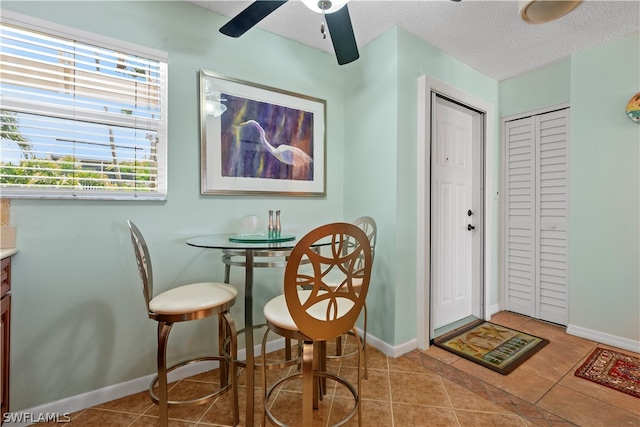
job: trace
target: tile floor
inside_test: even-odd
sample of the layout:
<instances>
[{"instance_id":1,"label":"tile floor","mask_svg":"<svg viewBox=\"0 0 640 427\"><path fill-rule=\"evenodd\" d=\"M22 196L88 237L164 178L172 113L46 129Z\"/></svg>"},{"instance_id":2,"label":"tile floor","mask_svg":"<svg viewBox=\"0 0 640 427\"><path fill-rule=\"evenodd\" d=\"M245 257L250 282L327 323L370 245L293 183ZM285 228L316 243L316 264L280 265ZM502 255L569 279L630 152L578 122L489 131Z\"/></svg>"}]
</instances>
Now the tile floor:
<instances>
[{"instance_id":1,"label":"tile floor","mask_svg":"<svg viewBox=\"0 0 640 427\"><path fill-rule=\"evenodd\" d=\"M565 334L564 328L512 313L502 312L491 317L493 322L549 339L550 343L510 374L504 376L435 347L423 352L416 350L396 359L390 358L372 348L368 348L369 378L363 382L362 398L363 418L362 427L445 426L564 426L607 427L640 426L640 399L573 376L574 372L598 343ZM143 392L72 414L71 426L157 426L157 408L150 401L147 393ZM230 398L227 392L211 405L170 411L170 426L231 426ZM313 425L325 425L350 408L350 402L341 388L330 387ZM286 386L275 397L273 411L286 421L295 416L301 397L295 388ZM175 383L172 389L173 397L194 395L218 379L212 373L206 373ZM355 358L329 362L332 368L351 379L355 373ZM244 376L240 374L240 406L244 408ZM282 372L270 371L269 382ZM245 425L244 414L240 410L240 425ZM352 420L346 425L355 426L358 421ZM260 424L260 415L256 415L256 425ZM259 403L256 412L260 413L261 408Z\"/></svg>"}]
</instances>

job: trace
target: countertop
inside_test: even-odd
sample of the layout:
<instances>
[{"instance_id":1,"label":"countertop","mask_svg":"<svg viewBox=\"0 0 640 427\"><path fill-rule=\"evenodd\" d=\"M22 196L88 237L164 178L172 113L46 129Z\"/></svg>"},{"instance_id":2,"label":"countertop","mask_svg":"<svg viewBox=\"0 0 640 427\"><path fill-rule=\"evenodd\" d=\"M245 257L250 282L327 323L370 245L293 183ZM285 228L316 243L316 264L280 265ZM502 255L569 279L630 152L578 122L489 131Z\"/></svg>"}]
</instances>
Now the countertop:
<instances>
[{"instance_id":1,"label":"countertop","mask_svg":"<svg viewBox=\"0 0 640 427\"><path fill-rule=\"evenodd\" d=\"M17 253L18 252L18 248L14 248L16 247L12 248L6 248L0 249L0 259L4 259L5 258L13 255Z\"/></svg>"}]
</instances>

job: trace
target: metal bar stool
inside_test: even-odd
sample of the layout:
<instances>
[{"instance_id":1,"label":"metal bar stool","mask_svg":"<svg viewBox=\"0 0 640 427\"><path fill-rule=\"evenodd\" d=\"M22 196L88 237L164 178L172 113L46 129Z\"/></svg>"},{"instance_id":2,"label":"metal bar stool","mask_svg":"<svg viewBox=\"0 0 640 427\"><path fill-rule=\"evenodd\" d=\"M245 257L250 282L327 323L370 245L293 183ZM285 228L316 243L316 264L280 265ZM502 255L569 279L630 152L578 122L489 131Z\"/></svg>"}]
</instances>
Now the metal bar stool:
<instances>
[{"instance_id":1,"label":"metal bar stool","mask_svg":"<svg viewBox=\"0 0 640 427\"><path fill-rule=\"evenodd\" d=\"M262 383L264 400L262 425L266 425L266 419L280 426L285 426L270 410L270 397L283 383L302 378L303 405L301 426L312 426L313 409L319 407L319 401L322 397L323 383L326 379L331 379L345 387L354 398L354 407L345 418L334 425L342 425L357 414L359 426L361 422L360 388L362 365L362 343L355 329L355 324L364 305L369 285L372 263L372 252L368 237L358 226L346 223L333 223L316 228L303 237L292 251L285 270L284 283L284 293L270 300L263 309L268 328L262 340L262 364L266 363L266 348L269 332L274 332L286 339L302 341L302 372L297 371L277 381L268 388L266 372L262 371ZM356 387L340 375L324 370L323 347L327 340L332 340L350 331L353 332L358 342L358 370ZM320 240L331 242L329 249L319 253L311 247ZM343 276L337 286L329 286L325 279L331 275L332 281L339 275Z\"/></svg>"},{"instance_id":2,"label":"metal bar stool","mask_svg":"<svg viewBox=\"0 0 640 427\"><path fill-rule=\"evenodd\" d=\"M160 426L168 426L168 409L179 406L193 406L207 403L228 390L232 392L232 409L234 426L239 423L237 376L237 334L234 320L230 314L230 308L234 305L237 294L236 288L227 284L214 282L194 283L176 287L154 296L153 291L153 276L151 262L147 245L140 231L133 222L128 221L132 241L139 271L142 280L143 292L149 318L158 322L157 333L157 374L150 384L149 393L153 402L159 406ZM201 319L218 315L218 355L191 359L167 367L167 345L170 332L174 323ZM220 362L220 387L205 396L188 400L173 401L168 399L168 386L167 373L190 364L211 360ZM158 393L153 392L157 383Z\"/></svg>"}]
</instances>

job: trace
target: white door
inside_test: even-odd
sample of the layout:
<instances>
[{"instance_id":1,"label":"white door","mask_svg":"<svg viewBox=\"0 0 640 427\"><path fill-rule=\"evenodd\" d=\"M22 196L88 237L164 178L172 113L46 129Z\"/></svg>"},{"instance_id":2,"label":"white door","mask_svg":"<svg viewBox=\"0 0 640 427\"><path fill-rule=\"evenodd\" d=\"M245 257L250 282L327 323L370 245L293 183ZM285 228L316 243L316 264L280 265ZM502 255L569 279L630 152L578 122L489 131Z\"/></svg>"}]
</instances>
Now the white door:
<instances>
[{"instance_id":1,"label":"white door","mask_svg":"<svg viewBox=\"0 0 640 427\"><path fill-rule=\"evenodd\" d=\"M473 315L480 317L481 310L480 303L482 268L480 254L482 230L481 185L481 145L480 114L434 94L433 106L431 158L431 292L433 329L437 329Z\"/></svg>"},{"instance_id":2,"label":"white door","mask_svg":"<svg viewBox=\"0 0 640 427\"><path fill-rule=\"evenodd\" d=\"M556 111L505 121L506 162L505 281L507 309L518 313L564 325L568 324L568 152L569 109Z\"/></svg>"}]
</instances>

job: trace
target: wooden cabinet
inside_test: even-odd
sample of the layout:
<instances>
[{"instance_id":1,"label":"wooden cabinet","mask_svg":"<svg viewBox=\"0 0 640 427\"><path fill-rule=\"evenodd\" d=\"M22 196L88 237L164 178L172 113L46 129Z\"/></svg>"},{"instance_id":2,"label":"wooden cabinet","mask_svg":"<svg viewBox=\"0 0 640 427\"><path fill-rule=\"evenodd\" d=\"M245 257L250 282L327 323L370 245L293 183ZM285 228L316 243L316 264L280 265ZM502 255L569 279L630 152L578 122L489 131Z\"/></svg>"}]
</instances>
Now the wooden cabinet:
<instances>
[{"instance_id":1,"label":"wooden cabinet","mask_svg":"<svg viewBox=\"0 0 640 427\"><path fill-rule=\"evenodd\" d=\"M0 291L1 295L0 304L0 391L0 424L4 419L4 414L9 411L9 372L10 350L10 327L11 297L10 293L11 285L11 257L7 257L1 260L1 276Z\"/></svg>"}]
</instances>

